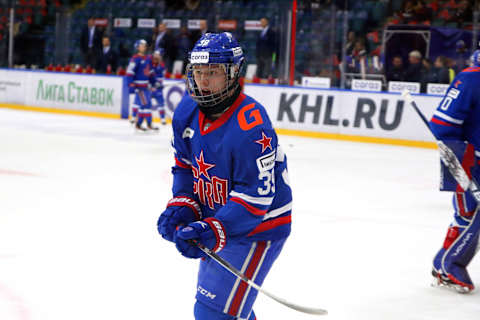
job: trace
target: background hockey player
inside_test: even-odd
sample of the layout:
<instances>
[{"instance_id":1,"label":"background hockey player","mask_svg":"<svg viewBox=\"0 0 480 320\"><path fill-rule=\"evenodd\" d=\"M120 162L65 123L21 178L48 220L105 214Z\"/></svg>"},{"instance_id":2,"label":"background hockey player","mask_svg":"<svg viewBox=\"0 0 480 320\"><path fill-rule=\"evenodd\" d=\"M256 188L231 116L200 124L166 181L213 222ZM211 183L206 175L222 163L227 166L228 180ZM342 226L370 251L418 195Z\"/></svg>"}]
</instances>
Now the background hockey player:
<instances>
[{"instance_id":1,"label":"background hockey player","mask_svg":"<svg viewBox=\"0 0 480 320\"><path fill-rule=\"evenodd\" d=\"M245 319L256 319L252 307L258 292L234 276L204 254L190 240L198 241L218 254L258 284L262 284L290 232L291 220L291 192L288 182L286 157L280 148L276 135L264 107L252 98L242 93L239 78L244 59L242 49L229 32L220 34L208 33L200 38L190 54L190 63L187 67L187 88L189 95L184 96L174 113L173 122L175 158L176 163L173 169L173 196L158 221L158 231L166 239L175 243L179 253L190 258L203 258L200 263L194 312L196 320Z\"/></svg>"},{"instance_id":2,"label":"background hockey player","mask_svg":"<svg viewBox=\"0 0 480 320\"><path fill-rule=\"evenodd\" d=\"M472 67L465 69L455 78L430 121L430 125L437 139L441 140L454 150L466 172L480 181L479 166L480 148L480 52L478 49L472 57ZM472 291L475 287L466 268L476 253L480 227L478 211L479 206L469 191L463 191L448 171L444 168L442 163L443 177L441 190L454 192L453 202L454 208L454 220L450 225L442 247L436 255L433 262L433 273L439 284L454 288L458 291L464 293Z\"/></svg>"},{"instance_id":3,"label":"background hockey player","mask_svg":"<svg viewBox=\"0 0 480 320\"><path fill-rule=\"evenodd\" d=\"M161 49L155 51L153 55L153 60L154 74L155 74L152 86L152 96L155 101L155 105L153 106L154 110L158 110L160 119L162 124L164 125L166 124L165 117L165 112L163 92L163 86L165 69L165 65L162 58L163 50Z\"/></svg>"},{"instance_id":4,"label":"background hockey player","mask_svg":"<svg viewBox=\"0 0 480 320\"><path fill-rule=\"evenodd\" d=\"M136 124L137 120L137 115L140 101L139 103L139 101L135 92L135 85L132 83L130 83L129 86L129 101L131 101L131 113L130 122L134 124ZM133 95L133 101L131 98Z\"/></svg>"},{"instance_id":5,"label":"background hockey player","mask_svg":"<svg viewBox=\"0 0 480 320\"><path fill-rule=\"evenodd\" d=\"M136 54L130 59L127 72L129 87L133 88L135 92L135 97L134 104L139 106L136 117L136 122L135 126L137 130L146 131L142 126L144 119L146 119L147 127L152 130L158 130L158 128L152 126L151 95L149 86L151 79L155 77L151 56L146 54L147 42L142 39L135 42L134 47Z\"/></svg>"}]
</instances>

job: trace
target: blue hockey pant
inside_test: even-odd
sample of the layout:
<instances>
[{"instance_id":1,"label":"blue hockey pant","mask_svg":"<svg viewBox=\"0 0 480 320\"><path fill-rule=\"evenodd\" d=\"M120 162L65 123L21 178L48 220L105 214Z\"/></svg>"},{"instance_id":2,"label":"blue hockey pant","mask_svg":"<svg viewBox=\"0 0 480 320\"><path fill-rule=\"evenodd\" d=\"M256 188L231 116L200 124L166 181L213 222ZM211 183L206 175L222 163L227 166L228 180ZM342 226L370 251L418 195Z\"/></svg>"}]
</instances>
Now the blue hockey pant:
<instances>
[{"instance_id":1,"label":"blue hockey pant","mask_svg":"<svg viewBox=\"0 0 480 320\"><path fill-rule=\"evenodd\" d=\"M229 319L251 319L253 313L252 308L258 293L258 291L247 284L225 269L215 261L210 258L206 258L200 262L200 268L198 276L197 292L196 297L197 301L219 314L216 318L205 317L202 312L196 312L196 320ZM248 242L250 241L228 241L224 249L218 253L223 259L227 261L249 278L257 284L261 286L266 276L282 249L286 239L262 241Z\"/></svg>"}]
</instances>

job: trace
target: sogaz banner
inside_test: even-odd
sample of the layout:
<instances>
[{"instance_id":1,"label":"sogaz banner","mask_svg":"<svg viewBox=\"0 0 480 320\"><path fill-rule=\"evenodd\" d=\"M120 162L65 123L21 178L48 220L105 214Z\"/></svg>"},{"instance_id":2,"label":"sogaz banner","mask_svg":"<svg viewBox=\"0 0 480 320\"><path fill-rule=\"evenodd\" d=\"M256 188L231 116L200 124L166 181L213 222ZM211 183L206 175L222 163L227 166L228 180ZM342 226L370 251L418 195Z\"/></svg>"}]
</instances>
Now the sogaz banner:
<instances>
[{"instance_id":1,"label":"sogaz banner","mask_svg":"<svg viewBox=\"0 0 480 320\"><path fill-rule=\"evenodd\" d=\"M25 104L26 87L27 83L26 78L26 72L18 72L7 70L0 70L0 103Z\"/></svg>"}]
</instances>

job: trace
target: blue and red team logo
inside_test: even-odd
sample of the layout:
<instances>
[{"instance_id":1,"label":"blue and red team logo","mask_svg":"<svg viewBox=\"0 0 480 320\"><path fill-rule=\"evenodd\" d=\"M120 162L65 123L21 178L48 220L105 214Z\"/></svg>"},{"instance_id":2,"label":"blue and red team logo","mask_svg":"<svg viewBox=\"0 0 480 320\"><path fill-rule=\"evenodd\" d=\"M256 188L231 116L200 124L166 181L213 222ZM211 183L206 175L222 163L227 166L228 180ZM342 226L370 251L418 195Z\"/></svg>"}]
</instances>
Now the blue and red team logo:
<instances>
[{"instance_id":1,"label":"blue and red team logo","mask_svg":"<svg viewBox=\"0 0 480 320\"><path fill-rule=\"evenodd\" d=\"M216 176L209 176L208 170L212 169L216 165L205 162L202 149L198 158L195 156L196 166L192 165L193 176L195 177L193 188L203 206L207 204L210 209L215 209L214 204L225 205L227 200L228 184L228 180L220 178Z\"/></svg>"}]
</instances>

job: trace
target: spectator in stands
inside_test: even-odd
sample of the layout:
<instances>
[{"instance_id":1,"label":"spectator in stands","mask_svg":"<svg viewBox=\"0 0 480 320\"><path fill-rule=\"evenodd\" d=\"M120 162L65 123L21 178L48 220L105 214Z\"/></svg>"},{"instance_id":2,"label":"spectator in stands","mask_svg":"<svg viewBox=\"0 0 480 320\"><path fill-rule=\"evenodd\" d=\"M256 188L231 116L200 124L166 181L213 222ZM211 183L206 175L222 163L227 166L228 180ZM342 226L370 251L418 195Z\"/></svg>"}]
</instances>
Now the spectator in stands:
<instances>
[{"instance_id":1,"label":"spectator in stands","mask_svg":"<svg viewBox=\"0 0 480 320\"><path fill-rule=\"evenodd\" d=\"M403 3L403 8L400 14L400 16L402 19L403 23L408 23L414 20L415 20L414 1L412 0L408 0Z\"/></svg>"},{"instance_id":2,"label":"spectator in stands","mask_svg":"<svg viewBox=\"0 0 480 320\"><path fill-rule=\"evenodd\" d=\"M177 55L177 49L176 45L175 40L168 29L165 23L160 23L153 33L152 40L153 51L159 50L164 52L163 59L165 63L166 69L168 72L172 72L172 67Z\"/></svg>"},{"instance_id":3,"label":"spectator in stands","mask_svg":"<svg viewBox=\"0 0 480 320\"><path fill-rule=\"evenodd\" d=\"M459 39L456 43L456 54L454 62L455 64L454 69L456 74L460 73L461 71L469 66L469 61L470 55L468 51L464 41Z\"/></svg>"},{"instance_id":4,"label":"spectator in stands","mask_svg":"<svg viewBox=\"0 0 480 320\"><path fill-rule=\"evenodd\" d=\"M445 56L439 56L434 60L434 65L430 73L430 77L431 83L436 83L449 84L450 82L449 71L447 65L447 60Z\"/></svg>"},{"instance_id":5,"label":"spectator in stands","mask_svg":"<svg viewBox=\"0 0 480 320\"><path fill-rule=\"evenodd\" d=\"M404 2L403 9L400 15L404 23L420 22L431 19L431 11L425 4L423 0L408 0Z\"/></svg>"},{"instance_id":6,"label":"spectator in stands","mask_svg":"<svg viewBox=\"0 0 480 320\"><path fill-rule=\"evenodd\" d=\"M414 8L415 15L414 16L416 22L421 22L429 20L431 20L432 16L432 10L428 7L426 5L424 0L416 0L416 2Z\"/></svg>"},{"instance_id":7,"label":"spectator in stands","mask_svg":"<svg viewBox=\"0 0 480 320\"><path fill-rule=\"evenodd\" d=\"M362 69L362 64L366 57L366 51L364 43L361 39L357 39L359 40L356 40L352 51L351 54L346 56L346 72L349 73L361 73Z\"/></svg>"},{"instance_id":8,"label":"spectator in stands","mask_svg":"<svg viewBox=\"0 0 480 320\"><path fill-rule=\"evenodd\" d=\"M95 21L93 18L89 18L87 22L87 26L85 26L81 33L80 44L81 49L84 57L84 65L89 66L96 67L98 59L101 53L102 43L102 30L101 30L95 26Z\"/></svg>"},{"instance_id":9,"label":"spectator in stands","mask_svg":"<svg viewBox=\"0 0 480 320\"><path fill-rule=\"evenodd\" d=\"M405 73L405 81L414 82L421 82L422 78L422 74L424 73L424 67L422 61L422 55L418 50L414 50L409 53L409 65Z\"/></svg>"},{"instance_id":10,"label":"spectator in stands","mask_svg":"<svg viewBox=\"0 0 480 320\"><path fill-rule=\"evenodd\" d=\"M29 51L27 38L28 38L27 34L27 30L26 23L22 21L15 21L13 27L14 33L14 37L13 64L18 65L27 64L28 55L28 51ZM8 55L8 50L7 53Z\"/></svg>"},{"instance_id":11,"label":"spectator in stands","mask_svg":"<svg viewBox=\"0 0 480 320\"><path fill-rule=\"evenodd\" d=\"M200 20L199 25L199 29L194 32L192 32L191 37L192 41L192 46L206 33L210 32L208 29L208 27L207 20Z\"/></svg>"},{"instance_id":12,"label":"spectator in stands","mask_svg":"<svg viewBox=\"0 0 480 320\"><path fill-rule=\"evenodd\" d=\"M464 27L465 24L472 24L473 22L473 11L469 1L465 0L461 1L460 2L455 10L446 21L447 22L453 22L457 23L457 27L460 28Z\"/></svg>"},{"instance_id":13,"label":"spectator in stands","mask_svg":"<svg viewBox=\"0 0 480 320\"><path fill-rule=\"evenodd\" d=\"M347 36L346 49L346 53L347 55L351 55L355 45L357 39L354 31L349 31Z\"/></svg>"},{"instance_id":14,"label":"spectator in stands","mask_svg":"<svg viewBox=\"0 0 480 320\"><path fill-rule=\"evenodd\" d=\"M427 90L427 83L433 83L433 75L431 74L433 71L432 63L430 59L424 58L422 60L422 64L423 68L421 70L422 75L420 81L420 92L426 92Z\"/></svg>"},{"instance_id":15,"label":"spectator in stands","mask_svg":"<svg viewBox=\"0 0 480 320\"><path fill-rule=\"evenodd\" d=\"M449 72L449 82L452 82L456 74L455 70L456 64L455 60L450 58L446 58L446 66Z\"/></svg>"},{"instance_id":16,"label":"spectator in stands","mask_svg":"<svg viewBox=\"0 0 480 320\"><path fill-rule=\"evenodd\" d=\"M257 39L256 46L257 68L257 77L262 78L267 78L272 75L272 69L273 55L276 51L276 42L275 33L272 29L269 24L269 20L265 17L260 19L262 30L259 35Z\"/></svg>"},{"instance_id":17,"label":"spectator in stands","mask_svg":"<svg viewBox=\"0 0 480 320\"><path fill-rule=\"evenodd\" d=\"M355 44L351 54L354 59L356 59L360 57L365 56L367 53L365 46L365 42L364 39L359 39L355 41Z\"/></svg>"},{"instance_id":18,"label":"spectator in stands","mask_svg":"<svg viewBox=\"0 0 480 320\"><path fill-rule=\"evenodd\" d=\"M188 62L188 54L191 50L193 46L193 44L191 40L191 36L186 26L180 28L180 34L177 42L178 44L178 56L177 58L183 61L183 75Z\"/></svg>"},{"instance_id":19,"label":"spectator in stands","mask_svg":"<svg viewBox=\"0 0 480 320\"><path fill-rule=\"evenodd\" d=\"M118 63L118 55L114 49L111 46L110 38L105 34L102 39L102 52L99 58L99 62L97 66L98 73L115 73L117 69Z\"/></svg>"},{"instance_id":20,"label":"spectator in stands","mask_svg":"<svg viewBox=\"0 0 480 320\"><path fill-rule=\"evenodd\" d=\"M391 66L386 74L386 80L389 81L404 81L405 79L405 71L402 57L399 55L397 55L393 57L392 62L392 66Z\"/></svg>"},{"instance_id":21,"label":"spectator in stands","mask_svg":"<svg viewBox=\"0 0 480 320\"><path fill-rule=\"evenodd\" d=\"M360 74L363 79L365 79L372 75L379 75L384 73L383 69L383 65L378 55L367 55L367 51L365 47L365 43L364 39L359 39L355 42L355 46L353 50L351 55L346 56L346 73L356 73Z\"/></svg>"}]
</instances>

